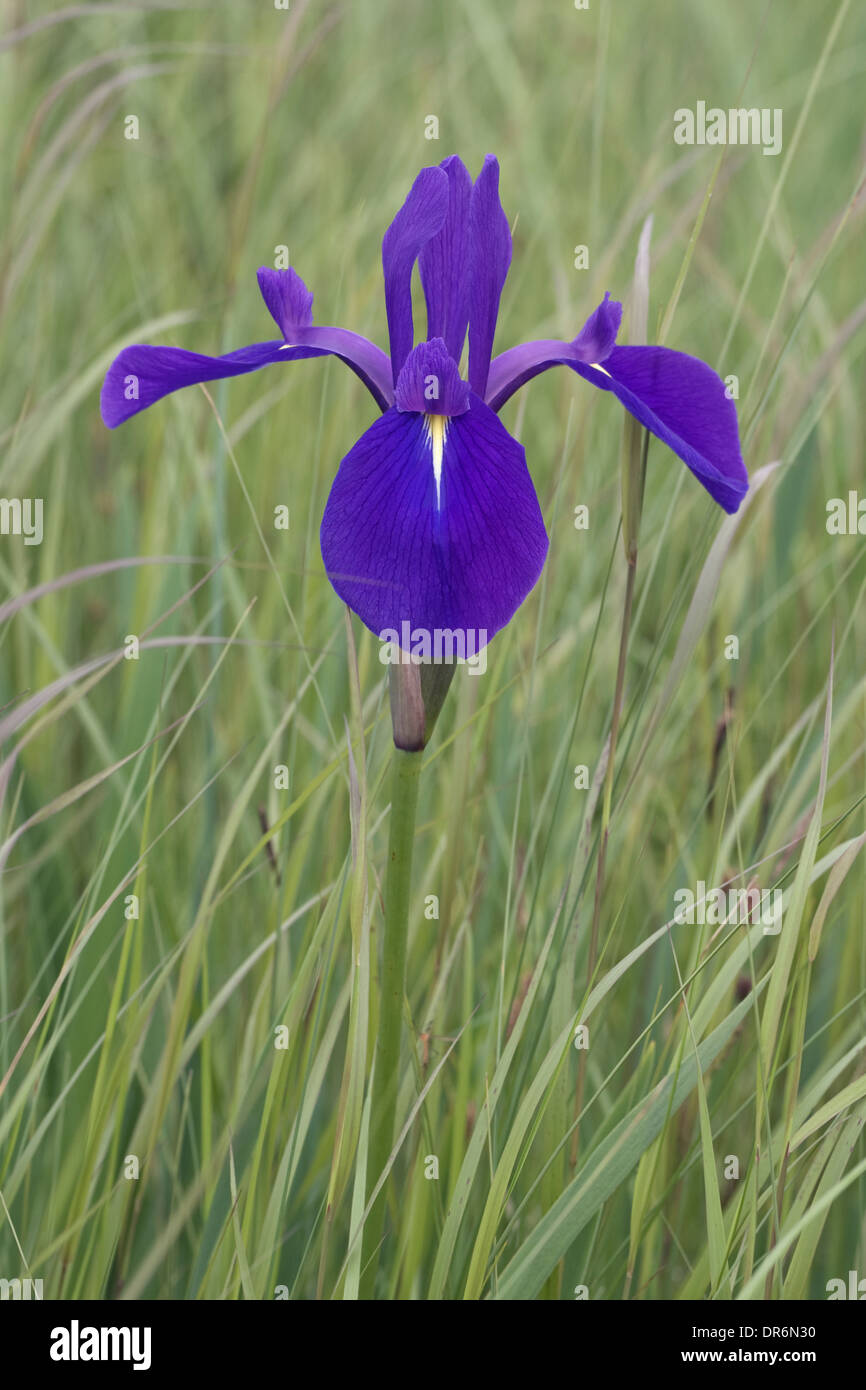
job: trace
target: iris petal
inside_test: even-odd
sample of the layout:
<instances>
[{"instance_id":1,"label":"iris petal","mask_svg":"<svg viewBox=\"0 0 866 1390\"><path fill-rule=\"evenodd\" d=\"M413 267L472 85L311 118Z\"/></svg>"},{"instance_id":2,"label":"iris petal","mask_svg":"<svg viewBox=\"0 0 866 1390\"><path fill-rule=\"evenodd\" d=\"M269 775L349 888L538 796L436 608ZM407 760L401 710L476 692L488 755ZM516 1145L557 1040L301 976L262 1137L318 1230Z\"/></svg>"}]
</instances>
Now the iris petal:
<instances>
[{"instance_id":1,"label":"iris petal","mask_svg":"<svg viewBox=\"0 0 866 1390\"><path fill-rule=\"evenodd\" d=\"M622 307L607 296L572 343L542 339L515 347L498 356L491 365L486 396L487 403L497 412L521 385L552 366L565 365L600 389L613 393L636 419L666 444L682 459L718 504L727 512L736 512L748 489L748 477L740 449L736 408L719 376L700 359L665 347L614 346Z\"/></svg>"},{"instance_id":2,"label":"iris petal","mask_svg":"<svg viewBox=\"0 0 866 1390\"><path fill-rule=\"evenodd\" d=\"M509 349L495 358L491 365L485 397L491 408L498 411L515 391L535 376L557 365L572 365L576 361L591 364L603 363L613 349L622 318L621 302L610 300L609 291L602 302L589 318L578 335L571 343L548 339L531 341Z\"/></svg>"},{"instance_id":3,"label":"iris petal","mask_svg":"<svg viewBox=\"0 0 866 1390\"><path fill-rule=\"evenodd\" d=\"M294 269L277 270L261 266L257 278L266 305L285 338L255 344L215 357L175 348L135 344L125 348L109 367L102 389L101 407L104 424L113 428L170 393L184 387L249 373L270 364L336 355L364 382L380 409L387 410L394 400L389 360L381 350L359 334L335 327L312 325L312 295Z\"/></svg>"},{"instance_id":4,"label":"iris petal","mask_svg":"<svg viewBox=\"0 0 866 1390\"><path fill-rule=\"evenodd\" d=\"M488 154L473 188L470 207L471 266L470 271L469 367L469 386L484 400L486 389L501 293L509 269L512 251L510 229L499 199L499 167L496 158Z\"/></svg>"},{"instance_id":5,"label":"iris petal","mask_svg":"<svg viewBox=\"0 0 866 1390\"><path fill-rule=\"evenodd\" d=\"M445 422L438 496L434 467L433 431L425 416L390 410L372 425L342 461L327 503L320 530L324 565L335 590L373 632L403 631L403 624L432 635L444 631L460 632L481 646L508 622L539 578L549 545L537 497L527 470L524 450L477 396L472 396L468 412Z\"/></svg>"},{"instance_id":6,"label":"iris petal","mask_svg":"<svg viewBox=\"0 0 866 1390\"><path fill-rule=\"evenodd\" d=\"M614 393L627 410L680 457L724 511L735 513L748 489L748 476L740 449L736 408L718 375L700 359L663 347L616 347L605 360L602 371L579 364L571 364L580 375L602 389Z\"/></svg>"},{"instance_id":7,"label":"iris petal","mask_svg":"<svg viewBox=\"0 0 866 1390\"><path fill-rule=\"evenodd\" d=\"M314 326L312 312L313 296L293 267L281 271L262 266L257 273L260 290L270 313L283 333L287 344L292 346L317 349L308 355L332 354L339 357L365 384L382 410L393 404L393 391L389 361L383 351L361 335L335 326Z\"/></svg>"},{"instance_id":8,"label":"iris petal","mask_svg":"<svg viewBox=\"0 0 866 1390\"><path fill-rule=\"evenodd\" d=\"M262 297L275 322L287 341L291 341L294 329L311 326L313 319L312 311L313 295L293 268L279 270L264 266L258 269L257 278Z\"/></svg>"},{"instance_id":9,"label":"iris petal","mask_svg":"<svg viewBox=\"0 0 866 1390\"><path fill-rule=\"evenodd\" d=\"M622 304L617 301L611 301L609 290L601 303L588 319L572 344L575 355L584 362L595 363L603 362L613 350L622 319Z\"/></svg>"},{"instance_id":10,"label":"iris petal","mask_svg":"<svg viewBox=\"0 0 866 1390\"><path fill-rule=\"evenodd\" d=\"M472 189L472 177L458 156L451 156L440 164L449 179L449 195L447 215L439 232L422 247L419 257L419 268L427 307L428 339L439 338L443 339L452 358L459 363L467 329L469 309L469 212Z\"/></svg>"},{"instance_id":11,"label":"iris petal","mask_svg":"<svg viewBox=\"0 0 866 1390\"><path fill-rule=\"evenodd\" d=\"M247 374L275 362L328 355L325 351L309 348L286 349L285 342L278 340L250 345L217 358L172 347L163 347L135 344L124 349L109 367L102 388L100 402L103 421L110 428L114 428L170 393L187 386Z\"/></svg>"},{"instance_id":12,"label":"iris petal","mask_svg":"<svg viewBox=\"0 0 866 1390\"><path fill-rule=\"evenodd\" d=\"M386 307L391 349L392 378L394 383L413 345L414 337L411 296L411 280L413 268L421 250L440 230L447 214L449 199L449 177L443 169L435 166L421 169L406 199L390 225L383 240L382 253Z\"/></svg>"}]
</instances>

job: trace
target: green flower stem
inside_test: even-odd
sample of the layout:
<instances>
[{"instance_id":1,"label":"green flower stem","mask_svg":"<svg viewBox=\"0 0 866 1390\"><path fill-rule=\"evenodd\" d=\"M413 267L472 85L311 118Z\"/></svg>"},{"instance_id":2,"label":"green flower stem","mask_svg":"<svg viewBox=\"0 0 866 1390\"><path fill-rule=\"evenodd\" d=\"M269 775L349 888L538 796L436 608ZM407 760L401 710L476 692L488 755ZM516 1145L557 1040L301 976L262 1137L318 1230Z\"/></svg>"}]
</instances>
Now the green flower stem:
<instances>
[{"instance_id":1,"label":"green flower stem","mask_svg":"<svg viewBox=\"0 0 866 1390\"><path fill-rule=\"evenodd\" d=\"M592 930L588 957L587 984L591 985L597 957L599 926L611 808L617 740L622 709L626 663L630 633L638 552L639 533L643 502L649 435L632 417L627 417L624 438L622 478L622 530L627 562L627 573L610 740L603 794L600 840Z\"/></svg>"},{"instance_id":2,"label":"green flower stem","mask_svg":"<svg viewBox=\"0 0 866 1390\"><path fill-rule=\"evenodd\" d=\"M649 434L636 420L627 415L623 441L622 480L622 532L626 558L626 585L621 626L619 653L603 795L593 913L587 963L587 990L591 989L598 956L599 932L605 876L617 743L623 701L625 677L635 586L640 525L643 505ZM570 1164L573 1169L577 1163L586 1069L586 1051L581 1049L579 1065L575 1110L575 1119L570 1148Z\"/></svg>"},{"instance_id":3,"label":"green flower stem","mask_svg":"<svg viewBox=\"0 0 866 1390\"><path fill-rule=\"evenodd\" d=\"M388 858L385 883L385 918L379 1018L372 1097L371 1139L368 1160L368 1195L372 1190L386 1165L392 1149L399 1078L412 862L420 772L424 750L408 751L395 747L393 751L391 804ZM387 1184L381 1191L365 1224L363 1270L360 1292L362 1298L372 1298L378 1264L378 1250L384 1226Z\"/></svg>"}]
</instances>

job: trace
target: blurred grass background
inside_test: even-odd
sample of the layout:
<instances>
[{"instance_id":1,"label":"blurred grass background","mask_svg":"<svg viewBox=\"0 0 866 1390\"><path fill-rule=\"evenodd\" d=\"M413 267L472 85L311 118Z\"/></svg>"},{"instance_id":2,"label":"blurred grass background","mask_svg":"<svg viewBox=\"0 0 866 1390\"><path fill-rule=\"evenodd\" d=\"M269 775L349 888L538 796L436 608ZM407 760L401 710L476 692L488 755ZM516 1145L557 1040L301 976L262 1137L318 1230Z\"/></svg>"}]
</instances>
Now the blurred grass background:
<instances>
[{"instance_id":1,"label":"blurred grass background","mask_svg":"<svg viewBox=\"0 0 866 1390\"><path fill-rule=\"evenodd\" d=\"M598 851L597 787L611 715L625 571L618 535L621 410L566 372L548 372L507 404L504 422L524 443L552 540L543 581L491 649L483 678L459 672L431 746L421 792L401 1113L409 1128L396 1156L379 1297L592 1297L825 1297L827 1279L866 1269L862 1124L866 1111L864 896L864 563L861 537L827 535L826 501L862 487L864 370L863 125L864 15L844 0L592 2L460 0L341 3L55 6L5 2L0 57L1 496L44 498L44 543L0 536L0 1087L0 1275L42 1277L47 1297L351 1297L357 1287L365 1138L359 1033L381 917L390 733L378 644L355 625L362 720L350 708L353 651L318 551L318 524L337 463L376 413L362 385L333 359L277 368L212 387L178 393L112 435L100 423L97 394L106 365L124 343L153 340L215 353L274 335L254 277L282 245L315 295L314 314L386 343L380 239L419 167L457 151L473 172L494 151L515 243L496 346L542 336L573 337L607 289L628 304L639 235L651 212L650 340L671 306L665 341L736 377L747 468L777 463L736 523L727 523L676 458L652 441L592 1005L587 1008L587 958ZM784 931L681 926L667 932L677 888L729 881L785 890ZM699 102L784 109L783 153L676 146L673 111ZM353 848L347 729L367 790ZM360 955L350 935L353 890L365 903ZM588 1053L570 1046L582 1018L591 1027ZM273 529L276 506L290 507L290 530ZM143 642L138 661L121 655L130 634ZM75 579L81 567L136 561ZM716 576L710 546L729 546Z\"/></svg>"}]
</instances>

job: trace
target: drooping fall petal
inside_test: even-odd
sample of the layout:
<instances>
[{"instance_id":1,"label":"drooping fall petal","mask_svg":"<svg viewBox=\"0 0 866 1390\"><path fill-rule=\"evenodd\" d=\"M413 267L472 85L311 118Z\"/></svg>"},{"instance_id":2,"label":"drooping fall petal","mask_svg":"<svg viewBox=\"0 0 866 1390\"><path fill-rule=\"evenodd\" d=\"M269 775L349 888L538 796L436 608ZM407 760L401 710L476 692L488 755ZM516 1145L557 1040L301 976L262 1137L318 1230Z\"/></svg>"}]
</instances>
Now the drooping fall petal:
<instances>
[{"instance_id":1,"label":"drooping fall petal","mask_svg":"<svg viewBox=\"0 0 866 1390\"><path fill-rule=\"evenodd\" d=\"M700 359L665 347L615 345L622 307L607 296L572 343L538 339L507 351L492 362L486 396L492 409L499 410L517 389L538 374L556 365L566 365L597 388L613 393L631 414L682 459L718 504L728 512L735 512L748 489L748 477L740 448L736 408L719 376Z\"/></svg>"},{"instance_id":2,"label":"drooping fall petal","mask_svg":"<svg viewBox=\"0 0 866 1390\"><path fill-rule=\"evenodd\" d=\"M479 635L480 647L508 622L539 578L549 545L537 497L526 467L524 451L485 404L474 394L467 412L451 419L390 410L372 425L342 461L327 503L321 527L321 545L326 571L337 593L375 634L401 630L404 623L428 633L447 630Z\"/></svg>"}]
</instances>

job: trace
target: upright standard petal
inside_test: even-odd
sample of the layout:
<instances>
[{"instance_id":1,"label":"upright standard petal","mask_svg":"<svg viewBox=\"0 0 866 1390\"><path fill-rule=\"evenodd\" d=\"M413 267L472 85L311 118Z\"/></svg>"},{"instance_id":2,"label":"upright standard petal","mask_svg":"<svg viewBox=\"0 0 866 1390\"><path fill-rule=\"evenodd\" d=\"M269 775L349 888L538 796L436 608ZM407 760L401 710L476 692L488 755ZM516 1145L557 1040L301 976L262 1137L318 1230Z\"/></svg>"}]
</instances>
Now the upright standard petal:
<instances>
[{"instance_id":1,"label":"upright standard petal","mask_svg":"<svg viewBox=\"0 0 866 1390\"><path fill-rule=\"evenodd\" d=\"M441 338L455 362L459 363L465 339L469 313L469 213L473 179L458 156L450 156L440 164L449 179L449 194L447 214L439 232L422 247L419 257L419 268L427 307L428 339Z\"/></svg>"},{"instance_id":2,"label":"upright standard petal","mask_svg":"<svg viewBox=\"0 0 866 1390\"><path fill-rule=\"evenodd\" d=\"M486 399L486 390L501 293L511 261L511 238L509 226L499 199L499 166L494 156L488 155L473 187L470 208L470 306L469 329L469 382L472 389L482 399Z\"/></svg>"},{"instance_id":3,"label":"upright standard petal","mask_svg":"<svg viewBox=\"0 0 866 1390\"><path fill-rule=\"evenodd\" d=\"M406 199L388 229L383 240L382 253L386 307L391 352L392 378L394 384L413 345L414 335L411 296L411 280L413 268L423 247L439 232L448 213L450 183L448 174L441 168L434 166L421 169Z\"/></svg>"},{"instance_id":4,"label":"upright standard petal","mask_svg":"<svg viewBox=\"0 0 866 1390\"><path fill-rule=\"evenodd\" d=\"M343 460L331 490L321 526L321 545L325 568L337 593L375 634L421 632L435 643L437 634L454 633L477 651L508 622L539 578L549 545L538 501L526 466L524 451L481 400L473 394L468 411L452 419L390 410L372 425Z\"/></svg>"}]
</instances>

